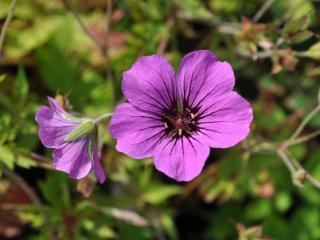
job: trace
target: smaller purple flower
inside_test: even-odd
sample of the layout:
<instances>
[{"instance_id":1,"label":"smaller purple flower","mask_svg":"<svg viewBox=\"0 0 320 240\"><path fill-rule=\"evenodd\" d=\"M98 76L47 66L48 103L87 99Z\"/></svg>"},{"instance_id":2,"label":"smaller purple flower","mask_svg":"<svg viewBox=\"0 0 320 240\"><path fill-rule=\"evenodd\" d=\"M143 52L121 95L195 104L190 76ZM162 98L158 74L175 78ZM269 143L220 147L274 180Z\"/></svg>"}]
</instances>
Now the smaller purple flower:
<instances>
[{"instance_id":1,"label":"smaller purple flower","mask_svg":"<svg viewBox=\"0 0 320 240\"><path fill-rule=\"evenodd\" d=\"M154 157L155 168L178 181L189 181L199 175L209 154L211 148L226 148L234 146L246 137L249 133L253 116L251 104L234 91L235 79L231 65L218 59L212 52L205 50L190 52L182 59L177 75L167 60L157 55L141 57L131 68L123 74L122 91L128 102L120 104L115 111L110 124L110 133L117 141L116 149L134 158L139 159Z\"/></svg>"},{"instance_id":2,"label":"smaller purple flower","mask_svg":"<svg viewBox=\"0 0 320 240\"><path fill-rule=\"evenodd\" d=\"M95 125L91 119L83 118L78 118L68 113L59 105L55 99L48 97L50 108L46 106L41 106L37 112L35 119L39 126L39 137L43 145L49 148L53 148L53 164L55 169L69 174L70 177L74 179L80 179L88 175L92 167L100 183L105 182L105 175L101 165L96 142L95 141Z\"/></svg>"}]
</instances>

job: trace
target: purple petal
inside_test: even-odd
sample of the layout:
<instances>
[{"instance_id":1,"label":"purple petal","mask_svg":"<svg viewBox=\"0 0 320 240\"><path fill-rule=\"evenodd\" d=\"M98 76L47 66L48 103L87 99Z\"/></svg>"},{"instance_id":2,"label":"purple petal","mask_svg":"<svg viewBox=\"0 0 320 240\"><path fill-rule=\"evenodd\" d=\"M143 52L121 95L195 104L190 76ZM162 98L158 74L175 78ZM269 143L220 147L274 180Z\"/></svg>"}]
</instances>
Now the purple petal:
<instances>
[{"instance_id":1,"label":"purple petal","mask_svg":"<svg viewBox=\"0 0 320 240\"><path fill-rule=\"evenodd\" d=\"M253 115L251 105L243 98L235 92L231 92L220 96L208 98L207 103L199 110L200 119L198 122L199 133L206 139L206 143L212 147L219 148L225 148L230 147L238 143L246 137L250 130L250 125L253 119Z\"/></svg>"},{"instance_id":2,"label":"purple petal","mask_svg":"<svg viewBox=\"0 0 320 240\"><path fill-rule=\"evenodd\" d=\"M171 139L166 139L159 144L156 148L154 152L154 163L156 168L170 177L178 181L189 181L193 179L199 175L210 152L210 148L206 144L202 144L198 138L193 138L181 137L183 138Z\"/></svg>"},{"instance_id":3,"label":"purple petal","mask_svg":"<svg viewBox=\"0 0 320 240\"><path fill-rule=\"evenodd\" d=\"M51 107L52 108L58 112L66 114L68 114L58 103L54 98L48 96L48 100Z\"/></svg>"},{"instance_id":4,"label":"purple petal","mask_svg":"<svg viewBox=\"0 0 320 240\"><path fill-rule=\"evenodd\" d=\"M156 113L162 112L161 109L166 109L172 106L172 104L176 102L176 83L174 70L168 61L162 57L157 55L149 56L142 57L127 71L123 73L122 90L125 96L132 105L143 110Z\"/></svg>"},{"instance_id":5,"label":"purple petal","mask_svg":"<svg viewBox=\"0 0 320 240\"><path fill-rule=\"evenodd\" d=\"M179 93L183 101L188 103L189 108L197 108L207 97L215 95L216 96L232 90L234 87L235 82L234 75L231 65L228 63L219 61L211 51L205 50L200 50L189 53L185 56L182 61L179 68L178 85Z\"/></svg>"},{"instance_id":6,"label":"purple petal","mask_svg":"<svg viewBox=\"0 0 320 240\"><path fill-rule=\"evenodd\" d=\"M92 164L88 150L88 138L86 137L75 142L65 143L63 147L58 149L55 149L53 153L53 164L55 169L68 173L71 178L76 179L80 179L88 175L89 171L91 170Z\"/></svg>"},{"instance_id":7,"label":"purple petal","mask_svg":"<svg viewBox=\"0 0 320 240\"><path fill-rule=\"evenodd\" d=\"M39 137L44 146L51 148L56 148L63 144L65 136L77 127L80 124L69 120L65 118L58 112L54 109L50 108L46 106L41 106L37 112L35 118L36 121L39 125Z\"/></svg>"},{"instance_id":8,"label":"purple petal","mask_svg":"<svg viewBox=\"0 0 320 240\"><path fill-rule=\"evenodd\" d=\"M100 183L102 184L105 180L106 179L104 171L101 165L100 158L96 144L95 144L94 148L93 157L93 166L92 166L95 173Z\"/></svg>"},{"instance_id":9,"label":"purple petal","mask_svg":"<svg viewBox=\"0 0 320 240\"><path fill-rule=\"evenodd\" d=\"M156 143L160 140L161 136L163 136L165 128L164 124L160 117L155 116L147 112L142 111L137 109L129 103L123 103L116 108L110 124L110 133L117 141L116 149L120 152L122 152L128 155L133 158L140 159L148 157L151 157L153 149Z\"/></svg>"}]
</instances>

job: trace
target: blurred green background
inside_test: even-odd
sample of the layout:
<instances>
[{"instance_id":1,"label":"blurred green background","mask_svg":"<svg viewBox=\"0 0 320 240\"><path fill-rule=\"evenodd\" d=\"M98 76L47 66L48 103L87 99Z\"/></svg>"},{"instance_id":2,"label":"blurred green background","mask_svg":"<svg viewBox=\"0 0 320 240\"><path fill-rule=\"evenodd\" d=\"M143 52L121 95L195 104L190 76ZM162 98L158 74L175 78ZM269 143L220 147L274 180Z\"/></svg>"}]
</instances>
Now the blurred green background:
<instances>
[{"instance_id":1,"label":"blurred green background","mask_svg":"<svg viewBox=\"0 0 320 240\"><path fill-rule=\"evenodd\" d=\"M299 183L294 183L289 171L276 153L266 150L263 146L270 144L278 144L288 139L307 114L319 104L320 51L319 36L320 2L308 0L83 0L18 0L0 53L0 239L124 239L129 240L160 239L230 239L253 240L263 239L298 240L320 239L320 191L303 178ZM225 150L213 149L201 175L190 183L177 183L154 169L151 159L136 161L116 152L114 148L115 143L108 133L108 125L101 126L102 161L107 177L106 183L98 185L93 175L77 182L68 178L65 174L51 169L51 151L43 147L39 141L34 115L40 105L47 104L46 96L57 96L67 109L94 117L113 110L116 104L124 100L120 88L122 72L128 69L141 55L162 54L177 68L184 54L197 49L208 49L214 52L218 57L231 63L236 74L236 89L254 106L254 119L250 136L235 148ZM320 178L320 138L315 137L309 141L294 145L287 154L301 164L316 178ZM314 116L303 130L302 135L317 131L320 126L320 114ZM0 0L0 26L3 27L12 0Z\"/></svg>"}]
</instances>

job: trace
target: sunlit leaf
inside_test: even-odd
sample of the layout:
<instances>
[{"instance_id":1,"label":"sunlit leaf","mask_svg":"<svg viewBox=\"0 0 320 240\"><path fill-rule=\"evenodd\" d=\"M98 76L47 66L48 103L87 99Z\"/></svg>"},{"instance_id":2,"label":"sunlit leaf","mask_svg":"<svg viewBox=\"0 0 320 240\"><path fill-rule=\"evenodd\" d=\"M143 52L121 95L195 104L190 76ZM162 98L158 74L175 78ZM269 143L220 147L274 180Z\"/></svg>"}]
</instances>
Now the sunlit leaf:
<instances>
[{"instance_id":1,"label":"sunlit leaf","mask_svg":"<svg viewBox=\"0 0 320 240\"><path fill-rule=\"evenodd\" d=\"M173 186L168 186L154 186L147 190L143 195L143 199L147 202L153 204L160 204L167 200L168 198L173 196L176 195L181 192L181 191L180 187L172 185Z\"/></svg>"}]
</instances>

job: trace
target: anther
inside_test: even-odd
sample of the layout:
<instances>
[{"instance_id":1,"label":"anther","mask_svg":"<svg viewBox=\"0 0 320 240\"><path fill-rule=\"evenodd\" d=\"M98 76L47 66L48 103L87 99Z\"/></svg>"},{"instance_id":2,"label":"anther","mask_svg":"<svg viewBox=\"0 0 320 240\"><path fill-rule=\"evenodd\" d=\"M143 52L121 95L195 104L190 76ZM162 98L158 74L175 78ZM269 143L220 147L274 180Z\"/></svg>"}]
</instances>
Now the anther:
<instances>
[{"instance_id":1,"label":"anther","mask_svg":"<svg viewBox=\"0 0 320 240\"><path fill-rule=\"evenodd\" d=\"M166 130L167 128L168 130L168 126L167 122L164 122Z\"/></svg>"},{"instance_id":2,"label":"anther","mask_svg":"<svg viewBox=\"0 0 320 240\"><path fill-rule=\"evenodd\" d=\"M182 129L180 127L178 130L178 135L181 136L182 134Z\"/></svg>"}]
</instances>

